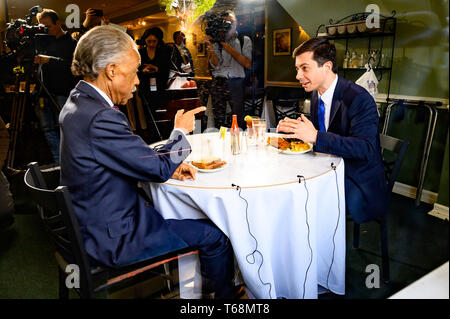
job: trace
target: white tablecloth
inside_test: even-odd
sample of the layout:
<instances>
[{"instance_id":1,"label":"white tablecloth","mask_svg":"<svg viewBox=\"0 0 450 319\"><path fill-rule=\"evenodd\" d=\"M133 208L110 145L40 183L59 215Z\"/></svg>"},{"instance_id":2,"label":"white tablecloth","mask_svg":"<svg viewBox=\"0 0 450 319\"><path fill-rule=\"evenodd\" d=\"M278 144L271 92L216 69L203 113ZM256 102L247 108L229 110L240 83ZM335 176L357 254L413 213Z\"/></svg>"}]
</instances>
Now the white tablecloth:
<instances>
[{"instance_id":1,"label":"white tablecloth","mask_svg":"<svg viewBox=\"0 0 450 319\"><path fill-rule=\"evenodd\" d=\"M171 179L164 184L150 183L144 186L154 199L155 208L167 219L209 218L229 237L246 286L256 298L317 298L319 285L339 294L345 294L345 218L344 163L341 158L313 152L297 155L280 154L278 150L270 146L258 147L249 145L247 153L233 156L228 154L222 156L230 163L223 171L212 173L197 173L197 180L179 181ZM217 133L188 135L193 151L188 159L197 159L210 153L208 138L215 146ZM304 176L299 184L298 174ZM330 168L333 162L336 169Z\"/></svg>"}]
</instances>

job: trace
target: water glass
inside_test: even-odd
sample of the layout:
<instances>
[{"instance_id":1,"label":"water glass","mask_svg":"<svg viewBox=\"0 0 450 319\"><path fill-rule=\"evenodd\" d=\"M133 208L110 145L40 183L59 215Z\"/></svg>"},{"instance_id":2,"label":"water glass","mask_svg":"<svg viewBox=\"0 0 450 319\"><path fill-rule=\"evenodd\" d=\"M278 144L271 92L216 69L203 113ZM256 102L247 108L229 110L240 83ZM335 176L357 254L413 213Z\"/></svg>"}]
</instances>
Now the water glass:
<instances>
[{"instance_id":1,"label":"water glass","mask_svg":"<svg viewBox=\"0 0 450 319\"><path fill-rule=\"evenodd\" d=\"M266 121L262 119L254 119L252 122L253 129L256 136L256 142L257 146L264 146L265 144L266 123Z\"/></svg>"}]
</instances>

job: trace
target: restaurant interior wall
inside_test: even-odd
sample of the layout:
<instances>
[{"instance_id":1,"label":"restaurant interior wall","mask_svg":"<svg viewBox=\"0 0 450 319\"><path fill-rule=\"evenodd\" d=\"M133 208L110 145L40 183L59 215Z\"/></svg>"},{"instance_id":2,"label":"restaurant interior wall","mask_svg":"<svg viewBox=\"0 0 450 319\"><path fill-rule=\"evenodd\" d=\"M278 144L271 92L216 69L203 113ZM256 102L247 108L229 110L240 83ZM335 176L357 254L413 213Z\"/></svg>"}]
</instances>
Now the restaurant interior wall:
<instances>
[{"instance_id":1,"label":"restaurant interior wall","mask_svg":"<svg viewBox=\"0 0 450 319\"><path fill-rule=\"evenodd\" d=\"M424 189L432 193L440 193L441 177L448 182L448 174L443 176L442 161L446 148L448 132L448 92L449 87L448 34L448 3L440 1L361 1L331 2L323 0L312 1L276 0L267 0L268 20L267 33L269 38L275 29L290 27L297 29L299 24L309 35L314 36L320 24L328 24L330 17L335 21L357 12L364 12L368 4L377 4L382 14L388 16L395 10L397 19L397 27L391 86L391 94L407 98L425 97L432 100L437 99L444 102L444 108L438 112L438 118L425 178ZM391 118L388 134L410 141L410 146L398 179L399 182L413 187L417 186L419 178L419 170L425 139L428 116L424 108L399 108ZM295 74L292 59L288 56L271 56L270 39L268 39L267 81L295 81ZM338 64L342 59L343 52L338 52ZM362 46L357 40L354 45L357 50ZM379 88L382 94L385 88L382 82ZM293 35L293 49L297 37Z\"/></svg>"}]
</instances>

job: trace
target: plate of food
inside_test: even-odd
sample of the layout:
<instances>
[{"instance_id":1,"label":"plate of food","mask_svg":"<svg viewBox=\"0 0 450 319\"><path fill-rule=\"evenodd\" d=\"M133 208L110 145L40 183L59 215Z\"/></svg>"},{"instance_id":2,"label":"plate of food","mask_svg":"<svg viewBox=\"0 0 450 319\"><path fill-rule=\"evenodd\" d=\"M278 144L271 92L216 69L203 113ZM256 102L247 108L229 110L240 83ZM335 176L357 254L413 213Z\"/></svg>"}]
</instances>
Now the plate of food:
<instances>
[{"instance_id":1,"label":"plate of food","mask_svg":"<svg viewBox=\"0 0 450 319\"><path fill-rule=\"evenodd\" d=\"M224 161L219 158L207 158L196 161L191 161L191 164L195 167L196 167L199 172L206 173L211 173L220 171L224 169L228 166L228 162Z\"/></svg>"},{"instance_id":2,"label":"plate of food","mask_svg":"<svg viewBox=\"0 0 450 319\"><path fill-rule=\"evenodd\" d=\"M304 142L301 140L292 138L270 137L268 139L268 144L278 149L281 153L291 155L295 155L307 153L313 149L313 144Z\"/></svg>"}]
</instances>

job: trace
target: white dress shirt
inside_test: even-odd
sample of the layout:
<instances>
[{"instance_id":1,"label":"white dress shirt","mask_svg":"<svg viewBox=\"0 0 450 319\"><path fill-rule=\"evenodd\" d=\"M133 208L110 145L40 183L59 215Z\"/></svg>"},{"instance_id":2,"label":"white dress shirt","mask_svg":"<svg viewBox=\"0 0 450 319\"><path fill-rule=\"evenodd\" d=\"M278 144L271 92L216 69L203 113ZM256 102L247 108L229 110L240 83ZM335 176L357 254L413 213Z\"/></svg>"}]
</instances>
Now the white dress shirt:
<instances>
[{"instance_id":1,"label":"white dress shirt","mask_svg":"<svg viewBox=\"0 0 450 319\"><path fill-rule=\"evenodd\" d=\"M318 94L319 98L323 100L325 111L325 118L324 122L326 130L328 130L330 117L330 114L332 103L334 92L337 84L338 78L338 77L337 73L335 79L330 86L322 95Z\"/></svg>"}]
</instances>

